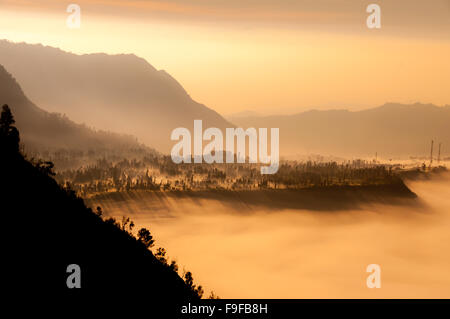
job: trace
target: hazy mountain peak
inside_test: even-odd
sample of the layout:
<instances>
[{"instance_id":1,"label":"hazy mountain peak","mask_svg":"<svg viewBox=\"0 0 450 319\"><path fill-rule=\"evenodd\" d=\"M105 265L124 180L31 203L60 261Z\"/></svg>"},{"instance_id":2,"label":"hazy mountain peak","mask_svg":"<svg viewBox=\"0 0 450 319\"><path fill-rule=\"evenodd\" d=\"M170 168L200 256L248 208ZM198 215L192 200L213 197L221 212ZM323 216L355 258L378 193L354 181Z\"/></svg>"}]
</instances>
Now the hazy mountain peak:
<instances>
[{"instance_id":1,"label":"hazy mountain peak","mask_svg":"<svg viewBox=\"0 0 450 319\"><path fill-rule=\"evenodd\" d=\"M67 114L70 118L78 122L83 122L95 127L134 135L147 144L165 152L170 151L172 143L170 136L171 131L178 127L192 127L194 119L202 119L205 126L223 128L233 126L216 112L203 105L192 100L181 84L164 70L157 70L145 60L132 54L111 55L100 53L78 55L50 47L5 41L0 41L0 63L16 76L18 81L33 101L51 111Z\"/></svg>"}]
</instances>

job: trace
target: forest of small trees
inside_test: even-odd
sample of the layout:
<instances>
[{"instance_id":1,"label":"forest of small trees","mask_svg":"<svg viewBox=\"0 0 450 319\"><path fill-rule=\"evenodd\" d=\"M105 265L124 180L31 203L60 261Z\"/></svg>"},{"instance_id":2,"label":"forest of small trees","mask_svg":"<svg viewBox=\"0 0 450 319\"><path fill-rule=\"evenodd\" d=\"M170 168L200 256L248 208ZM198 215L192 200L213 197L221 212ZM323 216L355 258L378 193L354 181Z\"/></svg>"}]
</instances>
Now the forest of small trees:
<instances>
[{"instance_id":1,"label":"forest of small trees","mask_svg":"<svg viewBox=\"0 0 450 319\"><path fill-rule=\"evenodd\" d=\"M219 190L248 190L271 189L298 189L316 187L355 185L375 185L391 183L396 178L401 167L393 165L385 165L359 160L350 161L342 163L332 162L316 162L310 161L304 162L288 161L282 162L276 175L261 175L258 164L174 164L168 156L154 155L132 160L124 159L116 161L104 158L98 160L93 164L74 169L62 170L57 170L56 179L63 185L75 191L82 197L108 192L121 192L141 190L152 191L190 191L214 189Z\"/></svg>"}]
</instances>

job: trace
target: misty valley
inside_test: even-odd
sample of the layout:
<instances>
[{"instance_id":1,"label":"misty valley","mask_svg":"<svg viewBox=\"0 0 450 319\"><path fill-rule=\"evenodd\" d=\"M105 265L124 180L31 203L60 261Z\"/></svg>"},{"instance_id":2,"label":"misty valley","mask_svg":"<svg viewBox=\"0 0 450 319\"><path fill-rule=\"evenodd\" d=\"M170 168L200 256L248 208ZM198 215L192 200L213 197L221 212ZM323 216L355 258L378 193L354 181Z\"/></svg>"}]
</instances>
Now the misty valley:
<instances>
[{"instance_id":1,"label":"misty valley","mask_svg":"<svg viewBox=\"0 0 450 319\"><path fill-rule=\"evenodd\" d=\"M138 227L150 229L157 243L167 249L166 260L177 263L179 268L189 267L207 292L211 289L221 297L262 298L269 296L275 298L320 297L338 298L371 297L375 295L359 284L368 264L381 264L383 276L405 276L410 278L406 287L402 281L387 283L375 296L382 298L394 298L399 296L432 297L447 292L445 284L434 289L426 288L420 278L425 277L435 281L450 265L450 256L437 257L440 251L446 251L449 236L446 229L450 224L449 208L450 174L446 169L447 159L441 158L431 166L428 158L393 161L378 159L366 159L325 161L320 155L304 161L281 160L277 174L261 175L258 163L185 163L175 164L168 155L144 151L137 156L123 158L93 151L72 153L62 150L32 155L55 163L55 179L66 189L76 192L92 210L101 209L103 216L117 220L129 219ZM397 250L406 251L401 262L396 260ZM424 256L413 247L420 247L429 252ZM266 285L259 283L260 276L266 278ZM255 270L255 259L257 264L264 265ZM217 278L217 270L224 275ZM394 263L400 268L391 268Z\"/></svg>"},{"instance_id":2,"label":"misty valley","mask_svg":"<svg viewBox=\"0 0 450 319\"><path fill-rule=\"evenodd\" d=\"M143 305L165 305L181 314L218 315L220 304L203 305L201 299L273 299L450 298L450 170L450 107L437 98L432 103L410 102L444 94L439 86L421 89L432 77L409 75L400 79L387 72L390 86L363 101L356 98L373 91L372 77L364 78L357 73L364 60L380 86L386 85L377 69L384 66L373 61L354 36L346 38L350 52L316 47L316 35L284 57L273 41L284 41L292 49L293 41L273 35L270 48L258 45L257 57L247 55L248 42L241 43L237 52L226 46L210 50L223 59L221 63L203 61L205 47L188 44L192 54L164 53L160 61L192 57L182 73L178 59L174 67L179 73L159 70L136 54L91 53L91 49L75 53L47 45L0 40L0 177L1 211L13 232L8 243L12 258L7 258L8 274L18 288L28 287L29 264L33 264L33 288L44 287L68 299L93 295L93 300L104 297L128 309L144 298ZM400 69L416 65L411 57L429 52L427 48L390 62ZM174 76L185 81L206 71L196 68L204 62L209 70L185 88ZM197 102L192 96L204 96L215 97L216 109ZM296 105L318 99L317 108L287 107L289 98ZM334 102L345 96L348 107L338 109L321 107ZM242 105L271 105L269 110L246 111ZM231 98L228 90L238 88L242 103ZM229 303L240 314L247 309L244 303ZM402 102L383 102L405 93ZM246 64L234 64L239 55L244 54ZM307 81L299 81L298 74L308 74ZM314 76L315 69L323 69L324 75ZM390 56L382 49L376 58ZM377 26L366 32L382 32ZM427 60L431 66L440 56ZM191 89L202 82L202 90ZM385 47L397 49L390 41ZM330 67L340 60L337 70ZM295 69L294 60L303 63ZM216 82L229 81L220 87Z\"/></svg>"}]
</instances>

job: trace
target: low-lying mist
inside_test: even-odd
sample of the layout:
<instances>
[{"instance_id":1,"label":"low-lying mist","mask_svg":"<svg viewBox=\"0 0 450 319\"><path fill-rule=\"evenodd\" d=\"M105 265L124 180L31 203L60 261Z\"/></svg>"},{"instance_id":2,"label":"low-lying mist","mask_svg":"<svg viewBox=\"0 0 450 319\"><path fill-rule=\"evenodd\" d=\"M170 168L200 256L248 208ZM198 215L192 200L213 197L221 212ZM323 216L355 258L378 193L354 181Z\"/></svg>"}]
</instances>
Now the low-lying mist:
<instances>
[{"instance_id":1,"label":"low-lying mist","mask_svg":"<svg viewBox=\"0 0 450 319\"><path fill-rule=\"evenodd\" d=\"M238 203L225 203L210 199L172 198L161 194L143 198L137 194L126 199L100 202L89 204L102 206L106 214L120 218L124 215L131 217L138 228L143 227L149 228L156 239L156 247L162 246L167 249L169 258L177 260L181 267L193 272L195 280L206 288L207 294L211 289L222 298L450 298L450 174L437 180L408 182L409 187L419 196L421 204L416 206L369 205L363 209L339 211L275 210L271 208L248 206ZM366 267L370 264L379 264L381 268L381 289L369 289L366 285Z\"/></svg>"}]
</instances>

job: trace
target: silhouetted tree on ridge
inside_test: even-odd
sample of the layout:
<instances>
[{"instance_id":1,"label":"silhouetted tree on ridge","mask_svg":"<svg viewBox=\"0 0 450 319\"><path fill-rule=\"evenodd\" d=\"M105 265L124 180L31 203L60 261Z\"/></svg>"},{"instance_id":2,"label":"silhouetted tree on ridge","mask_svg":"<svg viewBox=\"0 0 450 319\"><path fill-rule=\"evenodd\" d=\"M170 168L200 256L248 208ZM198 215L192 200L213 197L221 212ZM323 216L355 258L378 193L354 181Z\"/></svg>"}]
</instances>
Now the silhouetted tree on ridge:
<instances>
[{"instance_id":1,"label":"silhouetted tree on ridge","mask_svg":"<svg viewBox=\"0 0 450 319\"><path fill-rule=\"evenodd\" d=\"M3 105L0 120L0 131L1 129L0 137L0 141L3 150L5 154L15 154L19 153L19 144L20 140L19 133L16 127L14 126L15 122L10 109L8 105Z\"/></svg>"},{"instance_id":2,"label":"silhouetted tree on ridge","mask_svg":"<svg viewBox=\"0 0 450 319\"><path fill-rule=\"evenodd\" d=\"M155 242L152 235L151 235L150 231L144 228L141 228L138 232L138 240L142 242L147 248L150 248L154 246L154 242Z\"/></svg>"}]
</instances>

